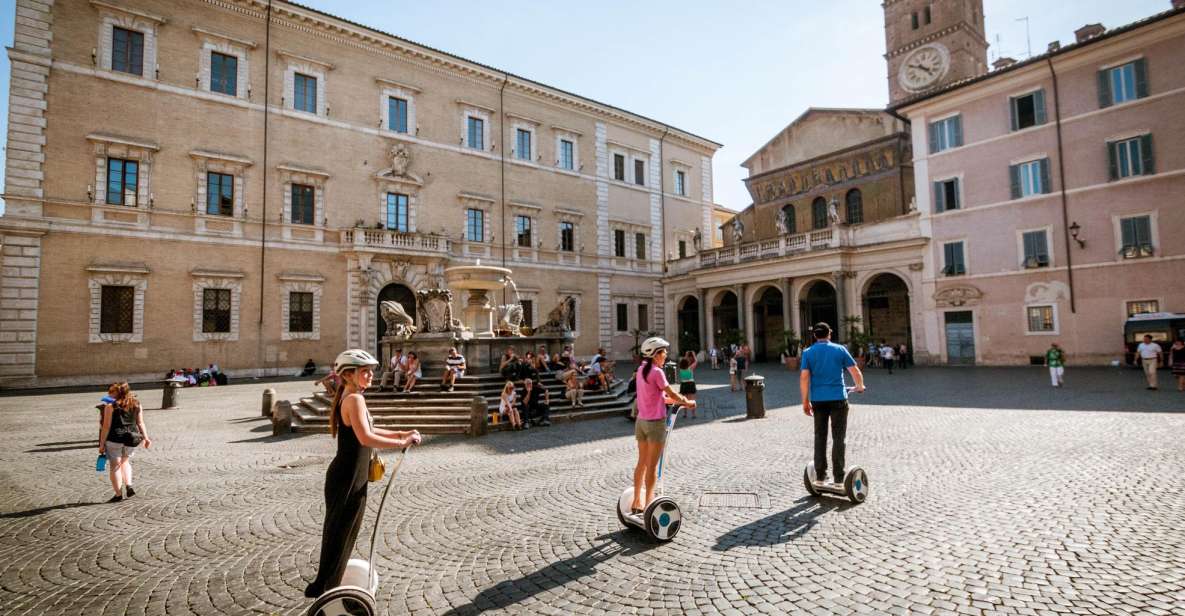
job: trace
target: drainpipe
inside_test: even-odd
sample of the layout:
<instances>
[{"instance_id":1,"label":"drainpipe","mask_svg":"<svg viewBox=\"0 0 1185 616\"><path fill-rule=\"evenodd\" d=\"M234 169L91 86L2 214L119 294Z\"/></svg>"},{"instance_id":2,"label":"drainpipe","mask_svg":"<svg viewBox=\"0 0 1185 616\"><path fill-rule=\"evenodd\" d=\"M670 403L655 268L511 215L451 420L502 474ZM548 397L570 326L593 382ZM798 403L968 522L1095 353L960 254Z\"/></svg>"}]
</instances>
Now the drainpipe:
<instances>
[{"instance_id":1,"label":"drainpipe","mask_svg":"<svg viewBox=\"0 0 1185 616\"><path fill-rule=\"evenodd\" d=\"M263 125L262 184L262 211L260 235L260 303L258 321L259 331L258 335L261 346L263 342L263 334L265 279L264 275L266 255L266 237L268 181L268 138L269 116L270 72L270 34L272 2L268 0L265 17L265 86L263 98L264 121Z\"/></svg>"},{"instance_id":2,"label":"drainpipe","mask_svg":"<svg viewBox=\"0 0 1185 616\"><path fill-rule=\"evenodd\" d=\"M1060 115L1060 97L1056 72L1053 66L1051 57L1047 57L1046 61L1051 75L1054 98L1058 159L1058 166L1063 226L1064 243L1066 248L1066 254L1067 272L1071 313L1076 313L1076 307L1072 261L1071 240L1069 233L1069 223L1067 197L1064 168L1064 159L1061 116Z\"/></svg>"},{"instance_id":3,"label":"drainpipe","mask_svg":"<svg viewBox=\"0 0 1185 616\"><path fill-rule=\"evenodd\" d=\"M670 131L669 125L664 125L664 131L660 138L660 219L661 237L658 241L660 245L660 261L662 265L662 272L665 276L668 267L665 248L666 230L665 203L665 165L664 142Z\"/></svg>"},{"instance_id":4,"label":"drainpipe","mask_svg":"<svg viewBox=\"0 0 1185 616\"><path fill-rule=\"evenodd\" d=\"M506 267L507 263L506 218L506 184L505 180L506 166L506 159L505 154L507 150L506 129L506 116L504 110L504 91L508 83L509 75L504 72L502 84L499 91L499 107L501 134L503 149L500 153L501 210L502 252L502 267ZM505 301L505 289L503 289L503 304Z\"/></svg>"}]
</instances>

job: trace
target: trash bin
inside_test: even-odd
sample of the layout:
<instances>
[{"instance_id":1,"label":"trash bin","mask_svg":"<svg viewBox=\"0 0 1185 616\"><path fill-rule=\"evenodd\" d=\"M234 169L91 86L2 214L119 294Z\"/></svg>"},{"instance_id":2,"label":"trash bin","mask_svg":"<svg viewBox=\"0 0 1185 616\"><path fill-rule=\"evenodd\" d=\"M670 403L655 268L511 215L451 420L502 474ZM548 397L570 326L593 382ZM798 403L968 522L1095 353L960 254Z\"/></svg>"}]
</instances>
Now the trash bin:
<instances>
[{"instance_id":1,"label":"trash bin","mask_svg":"<svg viewBox=\"0 0 1185 616\"><path fill-rule=\"evenodd\" d=\"M276 391L272 388L266 388L263 393L262 398L261 409L263 417L272 417L273 407Z\"/></svg>"},{"instance_id":2,"label":"trash bin","mask_svg":"<svg viewBox=\"0 0 1185 616\"><path fill-rule=\"evenodd\" d=\"M668 383L673 384L677 383L677 363L673 361L667 361L663 367L664 373L667 379Z\"/></svg>"},{"instance_id":3,"label":"trash bin","mask_svg":"<svg viewBox=\"0 0 1185 616\"><path fill-rule=\"evenodd\" d=\"M756 374L744 377L744 385L746 400L746 417L751 419L756 418L764 418L765 414L764 397L764 377Z\"/></svg>"},{"instance_id":4,"label":"trash bin","mask_svg":"<svg viewBox=\"0 0 1185 616\"><path fill-rule=\"evenodd\" d=\"M166 381L163 388L161 409L170 409L178 407L179 403L179 394L180 384L175 381Z\"/></svg>"}]
</instances>

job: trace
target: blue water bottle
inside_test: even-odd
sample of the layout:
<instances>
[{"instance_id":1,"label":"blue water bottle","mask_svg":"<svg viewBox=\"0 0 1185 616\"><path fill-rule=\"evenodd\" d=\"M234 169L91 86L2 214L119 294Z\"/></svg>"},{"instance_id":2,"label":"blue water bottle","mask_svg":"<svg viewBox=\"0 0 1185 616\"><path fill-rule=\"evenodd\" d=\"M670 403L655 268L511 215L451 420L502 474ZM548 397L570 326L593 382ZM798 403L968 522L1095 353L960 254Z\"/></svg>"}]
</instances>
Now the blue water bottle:
<instances>
[{"instance_id":1,"label":"blue water bottle","mask_svg":"<svg viewBox=\"0 0 1185 616\"><path fill-rule=\"evenodd\" d=\"M100 473L104 471L106 467L107 457L103 454L99 454L96 460L95 466L96 472Z\"/></svg>"}]
</instances>

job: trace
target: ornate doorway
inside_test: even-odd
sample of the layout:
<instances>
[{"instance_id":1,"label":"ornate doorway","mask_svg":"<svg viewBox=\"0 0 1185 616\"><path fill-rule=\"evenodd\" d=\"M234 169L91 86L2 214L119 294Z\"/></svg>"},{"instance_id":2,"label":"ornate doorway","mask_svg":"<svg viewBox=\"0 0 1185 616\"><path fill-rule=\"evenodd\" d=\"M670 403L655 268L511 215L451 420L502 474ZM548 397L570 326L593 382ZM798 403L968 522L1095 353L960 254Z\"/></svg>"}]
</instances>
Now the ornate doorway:
<instances>
[{"instance_id":1,"label":"ornate doorway","mask_svg":"<svg viewBox=\"0 0 1185 616\"><path fill-rule=\"evenodd\" d=\"M382 346L380 342L386 333L386 324L381 315L381 305L383 301L397 301L408 314L418 321L416 310L416 301L414 292L407 286L393 282L383 287L374 306L375 320L377 336L375 342L375 347L377 351L377 357L380 361L384 361Z\"/></svg>"}]
</instances>

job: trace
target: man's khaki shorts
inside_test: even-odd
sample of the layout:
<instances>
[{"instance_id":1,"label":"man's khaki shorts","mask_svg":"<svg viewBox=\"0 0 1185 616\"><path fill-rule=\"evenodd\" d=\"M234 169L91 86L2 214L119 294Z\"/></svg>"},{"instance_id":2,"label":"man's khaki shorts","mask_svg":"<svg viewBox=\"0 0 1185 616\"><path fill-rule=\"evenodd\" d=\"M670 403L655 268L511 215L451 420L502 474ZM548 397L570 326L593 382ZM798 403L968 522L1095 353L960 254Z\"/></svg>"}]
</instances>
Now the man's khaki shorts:
<instances>
[{"instance_id":1,"label":"man's khaki shorts","mask_svg":"<svg viewBox=\"0 0 1185 616\"><path fill-rule=\"evenodd\" d=\"M637 440L655 443L665 443L666 433L666 420L662 419L652 420L644 420L638 419L635 423L635 435Z\"/></svg>"}]
</instances>

